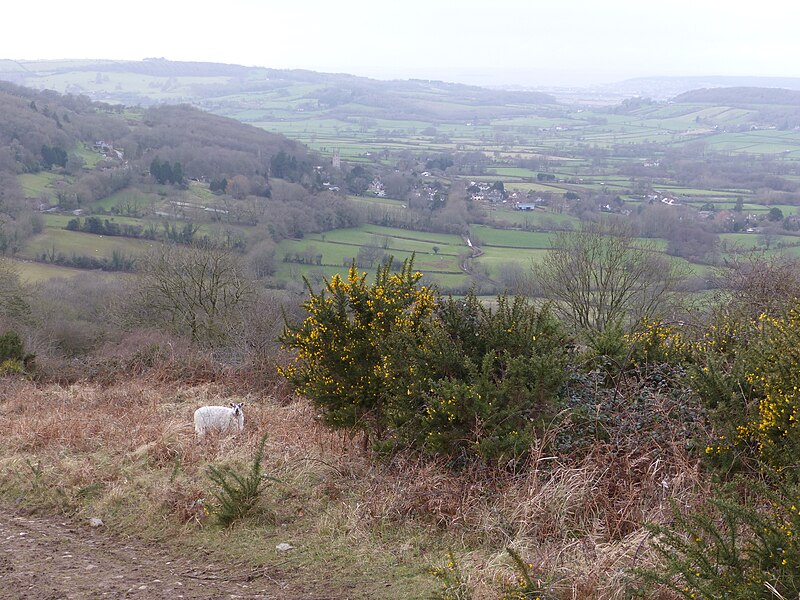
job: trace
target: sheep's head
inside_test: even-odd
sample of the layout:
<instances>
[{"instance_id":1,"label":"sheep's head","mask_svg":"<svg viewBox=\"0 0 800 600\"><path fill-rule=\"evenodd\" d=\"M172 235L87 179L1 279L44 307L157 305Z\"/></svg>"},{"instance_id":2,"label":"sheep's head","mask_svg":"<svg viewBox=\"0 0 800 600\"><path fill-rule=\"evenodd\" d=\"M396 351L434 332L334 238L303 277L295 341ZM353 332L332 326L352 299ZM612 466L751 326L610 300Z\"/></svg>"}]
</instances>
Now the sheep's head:
<instances>
[{"instance_id":1,"label":"sheep's head","mask_svg":"<svg viewBox=\"0 0 800 600\"><path fill-rule=\"evenodd\" d=\"M242 407L243 403L230 403L230 407L232 408L234 415L238 417L239 415L243 414Z\"/></svg>"}]
</instances>

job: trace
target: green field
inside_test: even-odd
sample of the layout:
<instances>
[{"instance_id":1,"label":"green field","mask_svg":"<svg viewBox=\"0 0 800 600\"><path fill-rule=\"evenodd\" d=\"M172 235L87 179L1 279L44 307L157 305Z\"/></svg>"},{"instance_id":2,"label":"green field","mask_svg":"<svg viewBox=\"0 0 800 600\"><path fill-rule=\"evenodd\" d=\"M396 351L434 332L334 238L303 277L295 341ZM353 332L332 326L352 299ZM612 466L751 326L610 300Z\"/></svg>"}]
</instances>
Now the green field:
<instances>
[{"instance_id":1,"label":"green field","mask_svg":"<svg viewBox=\"0 0 800 600\"><path fill-rule=\"evenodd\" d=\"M348 195L347 198L354 203L370 206L382 206L396 208L406 208L406 202L404 201L387 198L358 196Z\"/></svg>"},{"instance_id":2,"label":"green field","mask_svg":"<svg viewBox=\"0 0 800 600\"><path fill-rule=\"evenodd\" d=\"M86 273L86 271L62 266L31 261L15 260L13 262L18 266L22 281L29 283L36 283L53 279L74 277Z\"/></svg>"},{"instance_id":3,"label":"green field","mask_svg":"<svg viewBox=\"0 0 800 600\"><path fill-rule=\"evenodd\" d=\"M304 276L313 284L321 283L321 276L329 280L335 273L346 279L350 267L340 266L318 266L293 263L279 262L277 271L275 276L277 280L301 283ZM433 262L428 265L421 265L418 259L414 264L423 274L422 283L426 285L435 285L442 289L464 289L470 286L470 278L465 274L459 271L450 271L435 268L440 264ZM371 269L362 267L358 269L360 273L366 273L369 279L374 275L376 266Z\"/></svg>"},{"instance_id":4,"label":"green field","mask_svg":"<svg viewBox=\"0 0 800 600\"><path fill-rule=\"evenodd\" d=\"M476 237L481 248L494 247L519 248L530 249L549 249L551 246L550 242L551 236L549 233L545 233L498 229L478 225L471 227L471 233Z\"/></svg>"},{"instance_id":5,"label":"green field","mask_svg":"<svg viewBox=\"0 0 800 600\"><path fill-rule=\"evenodd\" d=\"M433 252L432 247L435 245L441 247L443 252L445 247L465 247L464 241L458 236L449 234L441 234L378 226L374 225L364 225L357 228L341 229L315 235L310 237L322 239L323 234L327 241L345 242L356 245L366 245L384 237L388 237L392 247L400 247L405 250L410 251L420 250L424 252Z\"/></svg>"},{"instance_id":6,"label":"green field","mask_svg":"<svg viewBox=\"0 0 800 600\"><path fill-rule=\"evenodd\" d=\"M55 203L55 196L56 190L54 186L58 181L66 183L70 182L71 179L50 171L41 171L37 173L27 173L16 176L26 198L42 199L52 204Z\"/></svg>"},{"instance_id":7,"label":"green field","mask_svg":"<svg viewBox=\"0 0 800 600\"><path fill-rule=\"evenodd\" d=\"M552 229L575 228L579 225L580 221L577 217L564 213L553 212L547 209L538 209L531 211L520 211L509 209L501 209L489 212L487 216L488 220L506 225L514 225L523 228L543 228Z\"/></svg>"},{"instance_id":8,"label":"green field","mask_svg":"<svg viewBox=\"0 0 800 600\"><path fill-rule=\"evenodd\" d=\"M24 258L37 259L52 253L62 253L66 256L89 256L110 258L115 250L120 251L128 255L138 255L146 253L154 247L155 242L118 237L103 236L77 232L56 228L47 227L44 232L31 238L25 245L20 255Z\"/></svg>"},{"instance_id":9,"label":"green field","mask_svg":"<svg viewBox=\"0 0 800 600\"><path fill-rule=\"evenodd\" d=\"M538 173L529 169L519 168L499 167L497 168L491 169L491 172L501 177L530 178L536 178Z\"/></svg>"},{"instance_id":10,"label":"green field","mask_svg":"<svg viewBox=\"0 0 800 600\"><path fill-rule=\"evenodd\" d=\"M84 168L92 169L105 158L98 152L84 145L81 145L74 149L75 153L83 162Z\"/></svg>"},{"instance_id":11,"label":"green field","mask_svg":"<svg viewBox=\"0 0 800 600\"><path fill-rule=\"evenodd\" d=\"M321 266L338 268L347 266L363 247L374 247L379 249L386 255L394 256L396 261L402 261L416 254L415 267L424 272L459 273L459 256L469 252L460 237L443 234L426 234L405 230L373 226L363 226L355 229L344 229L307 236L302 240L285 240L279 244L276 254L278 260L292 259L296 254L313 256L322 255Z\"/></svg>"},{"instance_id":12,"label":"green field","mask_svg":"<svg viewBox=\"0 0 800 600\"><path fill-rule=\"evenodd\" d=\"M558 193L564 193L567 191L564 187L560 187L554 184L535 183L523 182L511 182L504 185L505 189L508 191L520 190L521 191L553 192Z\"/></svg>"},{"instance_id":13,"label":"green field","mask_svg":"<svg viewBox=\"0 0 800 600\"><path fill-rule=\"evenodd\" d=\"M547 253L547 250L529 250L521 251L517 249L509 248L501 248L491 247L486 249L484 254L474 261L488 273L490 277L497 279L505 266L510 265L516 265L524 270L529 269L533 264L541 261Z\"/></svg>"},{"instance_id":14,"label":"green field","mask_svg":"<svg viewBox=\"0 0 800 600\"><path fill-rule=\"evenodd\" d=\"M100 201L94 203L91 207L95 210L102 210L110 213L114 209L121 214L135 213L139 213L143 214L152 210L155 205L162 203L164 199L156 193L148 193L133 189L124 189L114 193Z\"/></svg>"}]
</instances>

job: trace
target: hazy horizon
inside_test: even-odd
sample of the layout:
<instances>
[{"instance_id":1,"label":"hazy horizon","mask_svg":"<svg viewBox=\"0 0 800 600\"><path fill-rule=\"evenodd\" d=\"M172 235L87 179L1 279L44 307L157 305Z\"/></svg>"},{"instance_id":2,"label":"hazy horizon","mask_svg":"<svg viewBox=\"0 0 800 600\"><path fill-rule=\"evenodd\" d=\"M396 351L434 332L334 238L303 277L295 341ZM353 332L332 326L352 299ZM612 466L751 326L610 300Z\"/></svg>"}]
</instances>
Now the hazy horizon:
<instances>
[{"instance_id":1,"label":"hazy horizon","mask_svg":"<svg viewBox=\"0 0 800 600\"><path fill-rule=\"evenodd\" d=\"M80 10L66 11L52 0L15 5L9 8L14 26L0 41L0 57L16 60L95 59L130 60L158 57L179 61L196 61L346 73L381 79L423 78L491 86L523 86L598 85L639 77L702 76L800 77L800 38L793 30L800 7L773 0L764 0L757 8L730 3L674 0L668 8L631 0L612 0L601 5L584 0L567 0L556 6L512 0L488 4L468 0L433 3L410 0L399 6L349 0L334 3L309 0L301 5L273 5L255 0L231 0L223 6L208 1L167 3L145 0L121 13L111 14L106 3L95 0L82 1Z\"/></svg>"}]
</instances>

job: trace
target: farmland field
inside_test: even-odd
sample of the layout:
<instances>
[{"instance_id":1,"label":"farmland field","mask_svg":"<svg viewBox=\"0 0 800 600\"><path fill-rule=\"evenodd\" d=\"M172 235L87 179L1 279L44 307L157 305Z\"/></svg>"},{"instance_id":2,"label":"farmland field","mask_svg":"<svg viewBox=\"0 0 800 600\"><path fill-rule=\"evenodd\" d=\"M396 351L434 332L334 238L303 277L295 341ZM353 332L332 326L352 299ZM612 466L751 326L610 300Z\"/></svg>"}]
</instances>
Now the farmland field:
<instances>
[{"instance_id":1,"label":"farmland field","mask_svg":"<svg viewBox=\"0 0 800 600\"><path fill-rule=\"evenodd\" d=\"M110 258L115 250L123 252L128 255L137 255L142 254L152 249L156 243L142 240L137 240L120 237L113 237L83 233L48 227L44 232L30 239L19 256L24 258L37 259L44 255L52 253L62 253L67 256L76 255L83 255L101 258Z\"/></svg>"},{"instance_id":2,"label":"farmland field","mask_svg":"<svg viewBox=\"0 0 800 600\"><path fill-rule=\"evenodd\" d=\"M580 223L580 219L572 215L565 213L559 213L544 209L538 209L531 211L522 211L507 209L503 209L489 212L487 217L490 221L518 226L524 228L545 228L550 229L569 228L573 228Z\"/></svg>"},{"instance_id":3,"label":"farmland field","mask_svg":"<svg viewBox=\"0 0 800 600\"><path fill-rule=\"evenodd\" d=\"M101 200L94 203L92 207L96 210L101 209L105 211L110 211L115 208L121 214L133 211L145 211L149 209L158 202L164 201L161 197L156 194L151 194L135 190L120 190Z\"/></svg>"},{"instance_id":4,"label":"farmland field","mask_svg":"<svg viewBox=\"0 0 800 600\"><path fill-rule=\"evenodd\" d=\"M53 186L58 182L66 182L70 179L49 171L41 171L37 173L27 173L18 175L18 180L26 197L38 199L43 198L47 198L48 202L54 203L56 188Z\"/></svg>"},{"instance_id":5,"label":"farmland field","mask_svg":"<svg viewBox=\"0 0 800 600\"><path fill-rule=\"evenodd\" d=\"M421 249L426 252L431 251L433 245L444 247L454 247L464 246L464 241L458 236L447 234L441 234L370 225L365 225L358 228L336 230L319 235L320 240L323 234L327 241L344 242L359 245L365 245L380 239L385 236L395 245L407 251L414 251Z\"/></svg>"},{"instance_id":6,"label":"farmland field","mask_svg":"<svg viewBox=\"0 0 800 600\"><path fill-rule=\"evenodd\" d=\"M483 248L490 246L512 248L539 249L549 249L551 245L550 242L551 237L549 233L539 233L520 231L498 229L477 225L472 227L471 231L478 241L475 243Z\"/></svg>"},{"instance_id":7,"label":"farmland field","mask_svg":"<svg viewBox=\"0 0 800 600\"><path fill-rule=\"evenodd\" d=\"M485 269L489 276L493 278L498 278L503 268L509 265L515 265L525 270L529 269L533 264L541 261L548 251L543 249L539 250L527 250L524 252L511 248L504 248L490 247L485 250L485 253L475 260L476 264Z\"/></svg>"},{"instance_id":8,"label":"farmland field","mask_svg":"<svg viewBox=\"0 0 800 600\"><path fill-rule=\"evenodd\" d=\"M84 274L84 270L37 262L30 261L14 260L13 262L19 267L22 280L28 283L36 283L53 279L65 278L69 278Z\"/></svg>"},{"instance_id":9,"label":"farmland field","mask_svg":"<svg viewBox=\"0 0 800 600\"><path fill-rule=\"evenodd\" d=\"M550 192L565 193L565 188L554 184L535 183L525 182L515 182L506 183L504 187L508 190L537 191L538 192Z\"/></svg>"},{"instance_id":10,"label":"farmland field","mask_svg":"<svg viewBox=\"0 0 800 600\"><path fill-rule=\"evenodd\" d=\"M362 204L370 206L386 206L396 208L406 208L406 202L389 198L372 197L372 196L367 197L348 195L348 199L359 204Z\"/></svg>"}]
</instances>

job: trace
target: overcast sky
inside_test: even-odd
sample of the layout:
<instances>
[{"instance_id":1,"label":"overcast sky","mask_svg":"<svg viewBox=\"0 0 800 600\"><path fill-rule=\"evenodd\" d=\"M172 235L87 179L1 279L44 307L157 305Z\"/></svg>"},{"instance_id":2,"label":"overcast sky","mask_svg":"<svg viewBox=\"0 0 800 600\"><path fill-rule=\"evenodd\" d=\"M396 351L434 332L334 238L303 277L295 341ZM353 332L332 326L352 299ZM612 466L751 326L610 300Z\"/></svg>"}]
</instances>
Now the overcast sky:
<instances>
[{"instance_id":1,"label":"overcast sky","mask_svg":"<svg viewBox=\"0 0 800 600\"><path fill-rule=\"evenodd\" d=\"M125 3L106 0L10 0L3 9L5 25L0 40L0 58L22 59L101 58L138 60L148 57L352 73L385 79L417 77L486 84L550 85L610 82L638 76L685 75L731 75L800 76L800 3L796 0L514 0L275 0L133 0Z\"/></svg>"}]
</instances>

